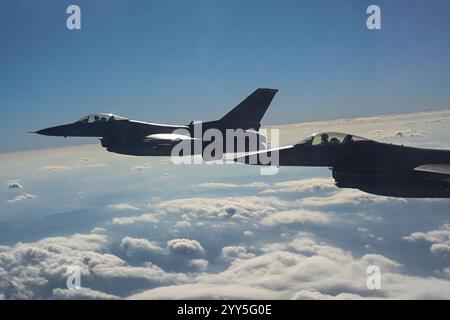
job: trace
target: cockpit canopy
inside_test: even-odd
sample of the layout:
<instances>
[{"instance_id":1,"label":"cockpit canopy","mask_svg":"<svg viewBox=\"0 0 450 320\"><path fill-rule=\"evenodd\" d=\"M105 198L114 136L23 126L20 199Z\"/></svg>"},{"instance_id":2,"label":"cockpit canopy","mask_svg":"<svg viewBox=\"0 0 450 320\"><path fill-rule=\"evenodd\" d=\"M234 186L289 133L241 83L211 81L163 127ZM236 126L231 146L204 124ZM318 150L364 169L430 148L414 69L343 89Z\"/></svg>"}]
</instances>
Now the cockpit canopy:
<instances>
[{"instance_id":1,"label":"cockpit canopy","mask_svg":"<svg viewBox=\"0 0 450 320\"><path fill-rule=\"evenodd\" d=\"M86 116L79 120L78 123L87 123L102 122L106 122L116 120L127 120L127 118L126 118L112 114L105 114L102 113L98 114L94 114Z\"/></svg>"},{"instance_id":2,"label":"cockpit canopy","mask_svg":"<svg viewBox=\"0 0 450 320\"><path fill-rule=\"evenodd\" d=\"M353 135L349 134L333 132L325 132L321 133L317 133L299 142L298 144L321 145L337 145L355 142L364 141L369 141L368 139Z\"/></svg>"}]
</instances>

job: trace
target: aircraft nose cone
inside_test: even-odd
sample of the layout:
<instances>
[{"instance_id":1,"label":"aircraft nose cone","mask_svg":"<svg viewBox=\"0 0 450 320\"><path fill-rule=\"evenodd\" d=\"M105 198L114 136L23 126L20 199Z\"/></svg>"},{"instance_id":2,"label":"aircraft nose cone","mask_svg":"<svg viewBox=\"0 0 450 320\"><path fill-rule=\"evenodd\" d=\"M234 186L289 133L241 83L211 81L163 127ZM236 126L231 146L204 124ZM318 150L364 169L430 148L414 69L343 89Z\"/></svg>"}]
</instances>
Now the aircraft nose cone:
<instances>
[{"instance_id":1,"label":"aircraft nose cone","mask_svg":"<svg viewBox=\"0 0 450 320\"><path fill-rule=\"evenodd\" d=\"M36 133L42 135L53 135L55 134L55 130L52 128L45 128L47 129L42 129L35 132Z\"/></svg>"},{"instance_id":2,"label":"aircraft nose cone","mask_svg":"<svg viewBox=\"0 0 450 320\"><path fill-rule=\"evenodd\" d=\"M43 129L33 132L34 133L42 135L47 135L48 129Z\"/></svg>"},{"instance_id":3,"label":"aircraft nose cone","mask_svg":"<svg viewBox=\"0 0 450 320\"><path fill-rule=\"evenodd\" d=\"M66 136L67 134L68 129L66 125L62 125L62 126L51 127L39 130L34 133L36 133L41 135L54 136Z\"/></svg>"}]
</instances>

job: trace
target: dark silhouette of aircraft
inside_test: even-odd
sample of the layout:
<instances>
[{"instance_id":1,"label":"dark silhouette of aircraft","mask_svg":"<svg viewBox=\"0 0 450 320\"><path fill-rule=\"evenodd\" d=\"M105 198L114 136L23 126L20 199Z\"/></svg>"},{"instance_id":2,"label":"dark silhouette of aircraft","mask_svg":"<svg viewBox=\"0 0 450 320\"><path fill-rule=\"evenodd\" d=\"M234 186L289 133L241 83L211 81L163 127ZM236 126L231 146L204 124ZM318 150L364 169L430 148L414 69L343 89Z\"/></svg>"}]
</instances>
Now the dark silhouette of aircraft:
<instances>
[{"instance_id":1,"label":"dark silhouette of aircraft","mask_svg":"<svg viewBox=\"0 0 450 320\"><path fill-rule=\"evenodd\" d=\"M340 188L354 188L372 194L395 197L416 198L450 198L450 151L445 150L425 149L377 142L349 134L325 132L313 135L294 145L247 154L234 160L241 163L261 165L296 166L330 167L336 186ZM267 159L273 156L272 152L278 152L278 163L267 163Z\"/></svg>"},{"instance_id":2,"label":"dark silhouette of aircraft","mask_svg":"<svg viewBox=\"0 0 450 320\"><path fill-rule=\"evenodd\" d=\"M94 114L85 117L74 123L47 128L34 132L42 135L70 137L100 137L102 146L111 152L128 155L143 156L170 156L174 146L183 140L190 140L193 144L196 139L194 135L195 123L191 121L190 125L172 125L151 123L133 120L112 114ZM265 137L257 132L261 126L260 122L278 90L277 89L259 88L223 117L215 121L203 122L201 135L202 143L202 150L210 141L203 141L203 132L209 129L216 129L225 134L226 129L243 129L247 136L256 136L257 141L257 148L252 148L248 143L245 150L253 151L265 148ZM183 130L182 134L173 132L178 129ZM224 142L224 152L228 149ZM193 154L197 150L191 148Z\"/></svg>"}]
</instances>

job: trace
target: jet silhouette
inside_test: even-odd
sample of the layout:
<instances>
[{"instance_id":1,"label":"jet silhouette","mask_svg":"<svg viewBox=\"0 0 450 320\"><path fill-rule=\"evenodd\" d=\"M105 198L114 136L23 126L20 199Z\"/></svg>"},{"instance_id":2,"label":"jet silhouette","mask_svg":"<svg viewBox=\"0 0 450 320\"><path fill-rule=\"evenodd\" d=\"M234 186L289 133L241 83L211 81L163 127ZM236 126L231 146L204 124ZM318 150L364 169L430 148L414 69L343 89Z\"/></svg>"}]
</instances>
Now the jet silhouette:
<instances>
[{"instance_id":1,"label":"jet silhouette","mask_svg":"<svg viewBox=\"0 0 450 320\"><path fill-rule=\"evenodd\" d=\"M234 159L240 163L260 165L295 166L330 167L337 188L354 188L372 194L395 197L414 198L450 198L450 151L446 150L426 149L383 143L344 133L323 132L313 135L293 145L248 154ZM264 163L269 156L274 160L273 152L278 152L278 163Z\"/></svg>"},{"instance_id":2,"label":"jet silhouette","mask_svg":"<svg viewBox=\"0 0 450 320\"><path fill-rule=\"evenodd\" d=\"M100 138L102 146L111 152L128 155L141 156L170 156L174 146L183 140L190 140L193 144L196 139L194 135L195 125L194 121L187 125L177 125L159 124L133 120L112 114L94 114L85 117L73 123L56 126L36 131L35 133L50 136L75 137L96 137ZM263 117L278 90L277 89L259 88L223 117L218 120L201 123L203 132L209 129L217 129L225 135L225 131L229 129L243 129L247 136L255 136L258 142L256 148L247 144L246 151L260 150L265 147L265 137L258 132ZM210 141L202 141L201 152ZM197 152L195 148L191 148L191 155ZM224 142L223 151L229 150ZM174 131L182 130L181 134Z\"/></svg>"}]
</instances>

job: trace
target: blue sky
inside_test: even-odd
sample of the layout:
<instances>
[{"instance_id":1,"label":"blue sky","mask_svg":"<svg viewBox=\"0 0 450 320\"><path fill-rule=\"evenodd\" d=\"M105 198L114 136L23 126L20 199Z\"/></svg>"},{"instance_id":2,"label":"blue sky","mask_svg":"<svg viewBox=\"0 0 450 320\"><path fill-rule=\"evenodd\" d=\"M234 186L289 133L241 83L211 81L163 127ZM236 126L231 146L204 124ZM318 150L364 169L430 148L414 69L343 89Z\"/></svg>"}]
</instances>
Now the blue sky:
<instances>
[{"instance_id":1,"label":"blue sky","mask_svg":"<svg viewBox=\"0 0 450 320\"><path fill-rule=\"evenodd\" d=\"M273 87L281 89L264 121L268 123L287 123L355 116L448 108L450 99L450 44L448 40L450 3L446 1L299 1L235 0L197 1L191 0L147 1L1 1L0 6L0 105L3 115L0 121L0 152L67 144L63 140L30 135L25 132L61 123L74 121L86 114L98 112L111 112L147 121L185 124L192 120L208 120L220 117L257 87ZM365 25L367 5L377 3L382 9L382 31L368 31ZM82 31L68 31L65 26L67 5L77 3L82 10Z\"/></svg>"}]
</instances>

